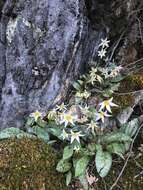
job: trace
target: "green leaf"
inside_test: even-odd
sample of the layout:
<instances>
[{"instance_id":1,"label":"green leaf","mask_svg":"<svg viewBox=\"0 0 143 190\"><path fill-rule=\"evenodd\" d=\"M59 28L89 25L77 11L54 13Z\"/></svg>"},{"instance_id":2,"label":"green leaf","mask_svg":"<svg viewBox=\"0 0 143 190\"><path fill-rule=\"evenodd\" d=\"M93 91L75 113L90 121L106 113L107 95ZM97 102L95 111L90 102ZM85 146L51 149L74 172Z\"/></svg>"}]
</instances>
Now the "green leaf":
<instances>
[{"instance_id":1,"label":"green leaf","mask_svg":"<svg viewBox=\"0 0 143 190\"><path fill-rule=\"evenodd\" d=\"M128 151L130 147L131 143L129 142L125 142L125 150Z\"/></svg>"},{"instance_id":2,"label":"green leaf","mask_svg":"<svg viewBox=\"0 0 143 190\"><path fill-rule=\"evenodd\" d=\"M58 127L54 126L52 128L48 128L48 132L54 136L55 136L60 139L62 139L61 134L62 134L62 130Z\"/></svg>"},{"instance_id":3,"label":"green leaf","mask_svg":"<svg viewBox=\"0 0 143 190\"><path fill-rule=\"evenodd\" d=\"M121 143L113 143L107 146L107 150L111 153L117 154L118 155L122 158L124 159L123 154L125 153L126 149L125 150L125 145Z\"/></svg>"},{"instance_id":4,"label":"green leaf","mask_svg":"<svg viewBox=\"0 0 143 190\"><path fill-rule=\"evenodd\" d=\"M88 182L86 177L85 174L80 176L79 175L79 179L84 189L84 190L88 190Z\"/></svg>"},{"instance_id":5,"label":"green leaf","mask_svg":"<svg viewBox=\"0 0 143 190\"><path fill-rule=\"evenodd\" d=\"M34 137L34 136L27 133L23 131L18 128L10 127L12 128L3 129L5 130L0 131L0 139L4 139L16 137L18 138L29 137L29 138Z\"/></svg>"},{"instance_id":6,"label":"green leaf","mask_svg":"<svg viewBox=\"0 0 143 190\"><path fill-rule=\"evenodd\" d=\"M47 123L40 118L39 117L36 123L38 123L36 124L43 128L45 128L47 124Z\"/></svg>"},{"instance_id":7,"label":"green leaf","mask_svg":"<svg viewBox=\"0 0 143 190\"><path fill-rule=\"evenodd\" d=\"M111 82L116 83L117 83L123 80L125 77L121 75L120 75L116 77L111 80Z\"/></svg>"},{"instance_id":8,"label":"green leaf","mask_svg":"<svg viewBox=\"0 0 143 190\"><path fill-rule=\"evenodd\" d=\"M70 170L66 175L66 185L68 186L71 182L72 178L72 174Z\"/></svg>"},{"instance_id":9,"label":"green leaf","mask_svg":"<svg viewBox=\"0 0 143 190\"><path fill-rule=\"evenodd\" d=\"M73 86L78 92L81 88L81 87L79 83L78 82L74 82L73 85Z\"/></svg>"},{"instance_id":10,"label":"green leaf","mask_svg":"<svg viewBox=\"0 0 143 190\"><path fill-rule=\"evenodd\" d=\"M75 168L75 177L83 175L85 172L90 159L89 158L88 156L85 156L81 158L77 161Z\"/></svg>"},{"instance_id":11,"label":"green leaf","mask_svg":"<svg viewBox=\"0 0 143 190\"><path fill-rule=\"evenodd\" d=\"M37 137L47 142L48 140L49 142L49 135L47 131L45 129L38 126L34 126L33 128L33 132L36 136L37 134Z\"/></svg>"},{"instance_id":12,"label":"green leaf","mask_svg":"<svg viewBox=\"0 0 143 190\"><path fill-rule=\"evenodd\" d=\"M88 145L88 150L92 152L93 153L97 152L96 151L96 144L95 143L91 143L89 144Z\"/></svg>"},{"instance_id":13,"label":"green leaf","mask_svg":"<svg viewBox=\"0 0 143 190\"><path fill-rule=\"evenodd\" d=\"M32 117L30 117L27 119L26 126L33 126L33 125L35 121L36 120Z\"/></svg>"},{"instance_id":14,"label":"green leaf","mask_svg":"<svg viewBox=\"0 0 143 190\"><path fill-rule=\"evenodd\" d=\"M102 178L106 176L108 173L111 167L112 163L112 157L110 153L106 151L103 151L101 146L100 148L98 148L95 159L95 162L97 171Z\"/></svg>"},{"instance_id":15,"label":"green leaf","mask_svg":"<svg viewBox=\"0 0 143 190\"><path fill-rule=\"evenodd\" d=\"M131 121L127 123L125 130L125 133L131 137L133 137L138 129L139 127L139 120L138 119L135 119L131 120Z\"/></svg>"},{"instance_id":16,"label":"green leaf","mask_svg":"<svg viewBox=\"0 0 143 190\"><path fill-rule=\"evenodd\" d=\"M129 137L131 136L128 136L128 135L124 133L118 132L115 133L115 132L108 134L104 136L101 138L101 142L105 143L108 144L106 143L119 142L125 142L133 140Z\"/></svg>"},{"instance_id":17,"label":"green leaf","mask_svg":"<svg viewBox=\"0 0 143 190\"><path fill-rule=\"evenodd\" d=\"M71 169L72 165L69 161L61 159L58 163L56 169L57 171L63 173L67 172Z\"/></svg>"},{"instance_id":18,"label":"green leaf","mask_svg":"<svg viewBox=\"0 0 143 190\"><path fill-rule=\"evenodd\" d=\"M73 147L69 146L66 146L64 149L63 156L63 160L70 159L68 158L72 157L74 149L73 151Z\"/></svg>"}]
</instances>

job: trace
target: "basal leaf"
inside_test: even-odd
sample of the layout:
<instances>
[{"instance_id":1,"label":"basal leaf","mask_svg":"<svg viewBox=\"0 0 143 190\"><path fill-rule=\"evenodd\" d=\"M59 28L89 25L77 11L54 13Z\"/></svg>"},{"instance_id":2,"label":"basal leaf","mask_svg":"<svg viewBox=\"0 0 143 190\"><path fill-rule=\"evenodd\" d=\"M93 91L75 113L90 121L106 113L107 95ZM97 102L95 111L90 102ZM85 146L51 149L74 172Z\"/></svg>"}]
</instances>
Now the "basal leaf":
<instances>
[{"instance_id":1,"label":"basal leaf","mask_svg":"<svg viewBox=\"0 0 143 190\"><path fill-rule=\"evenodd\" d=\"M79 176L83 175L85 172L90 159L89 158L88 156L85 156L81 158L76 162L75 171L75 175L76 177Z\"/></svg>"},{"instance_id":2,"label":"basal leaf","mask_svg":"<svg viewBox=\"0 0 143 190\"><path fill-rule=\"evenodd\" d=\"M27 133L22 130L21 130L18 128L10 127L12 128L3 129L5 130L0 131L0 139L4 139L16 137L18 138L22 138L25 137L25 136L30 138L34 136Z\"/></svg>"},{"instance_id":3,"label":"basal leaf","mask_svg":"<svg viewBox=\"0 0 143 190\"><path fill-rule=\"evenodd\" d=\"M39 118L36 123L38 123L36 124L43 128L45 128L47 124L47 123L40 118Z\"/></svg>"},{"instance_id":4,"label":"basal leaf","mask_svg":"<svg viewBox=\"0 0 143 190\"><path fill-rule=\"evenodd\" d=\"M97 171L101 177L105 177L108 173L111 167L112 163L112 157L110 153L106 151L103 151L101 146L100 148L98 148L95 159L95 162Z\"/></svg>"},{"instance_id":5,"label":"basal leaf","mask_svg":"<svg viewBox=\"0 0 143 190\"><path fill-rule=\"evenodd\" d=\"M125 142L133 140L131 138L131 137L124 133L118 132L115 133L115 132L108 134L102 137L101 140L102 143L106 143L106 144L114 142Z\"/></svg>"},{"instance_id":6,"label":"basal leaf","mask_svg":"<svg viewBox=\"0 0 143 190\"><path fill-rule=\"evenodd\" d=\"M78 82L74 82L73 85L74 88L78 91L79 91L81 87L79 83Z\"/></svg>"},{"instance_id":7,"label":"basal leaf","mask_svg":"<svg viewBox=\"0 0 143 190\"><path fill-rule=\"evenodd\" d=\"M70 159L68 158L72 157L74 149L73 151L73 147L69 146L67 146L64 148L63 155L63 160Z\"/></svg>"},{"instance_id":8,"label":"basal leaf","mask_svg":"<svg viewBox=\"0 0 143 190\"><path fill-rule=\"evenodd\" d=\"M126 149L125 150L125 145L121 143L113 143L107 146L107 150L111 153L117 154L118 155L124 159L123 154L125 153Z\"/></svg>"},{"instance_id":9,"label":"basal leaf","mask_svg":"<svg viewBox=\"0 0 143 190\"><path fill-rule=\"evenodd\" d=\"M125 133L131 137L133 137L138 129L139 125L139 123L138 119L135 119L131 120L131 121L127 123L125 130Z\"/></svg>"},{"instance_id":10,"label":"basal leaf","mask_svg":"<svg viewBox=\"0 0 143 190\"><path fill-rule=\"evenodd\" d=\"M69 161L61 159L58 163L56 169L57 171L63 173L67 172L71 169L72 165Z\"/></svg>"},{"instance_id":11,"label":"basal leaf","mask_svg":"<svg viewBox=\"0 0 143 190\"><path fill-rule=\"evenodd\" d=\"M38 126L34 126L33 129L33 133L39 138L47 142L48 140L49 142L49 135L47 131L45 129Z\"/></svg>"},{"instance_id":12,"label":"basal leaf","mask_svg":"<svg viewBox=\"0 0 143 190\"><path fill-rule=\"evenodd\" d=\"M88 190L88 182L85 174L80 176L79 175L79 179L84 189L84 190Z\"/></svg>"},{"instance_id":13,"label":"basal leaf","mask_svg":"<svg viewBox=\"0 0 143 190\"><path fill-rule=\"evenodd\" d=\"M26 126L33 126L33 125L35 121L36 120L32 117L30 117L27 119Z\"/></svg>"},{"instance_id":14,"label":"basal leaf","mask_svg":"<svg viewBox=\"0 0 143 190\"><path fill-rule=\"evenodd\" d=\"M60 139L62 139L61 134L62 134L62 130L59 128L55 126L51 127L53 128L48 128L48 132L53 135Z\"/></svg>"},{"instance_id":15,"label":"basal leaf","mask_svg":"<svg viewBox=\"0 0 143 190\"><path fill-rule=\"evenodd\" d=\"M67 186L71 183L72 175L71 171L69 171L66 175L66 184Z\"/></svg>"}]
</instances>

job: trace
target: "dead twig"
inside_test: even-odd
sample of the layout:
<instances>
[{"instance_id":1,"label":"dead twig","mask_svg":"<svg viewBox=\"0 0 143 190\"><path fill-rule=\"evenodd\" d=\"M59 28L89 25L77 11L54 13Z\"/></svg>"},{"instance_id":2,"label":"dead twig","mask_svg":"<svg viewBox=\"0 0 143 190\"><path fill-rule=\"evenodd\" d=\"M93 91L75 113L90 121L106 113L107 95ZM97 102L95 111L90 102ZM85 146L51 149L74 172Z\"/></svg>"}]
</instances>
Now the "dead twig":
<instances>
[{"instance_id":1,"label":"dead twig","mask_svg":"<svg viewBox=\"0 0 143 190\"><path fill-rule=\"evenodd\" d=\"M123 174L123 173L125 169L132 154L132 150L133 148L134 142L136 138L139 133L139 132L143 126L143 122L137 131L135 136L131 144L129 153L127 158L121 171L117 178L109 190L113 190L113 189L117 184Z\"/></svg>"},{"instance_id":2,"label":"dead twig","mask_svg":"<svg viewBox=\"0 0 143 190\"><path fill-rule=\"evenodd\" d=\"M119 46L120 40L121 42L123 35L124 37L125 31L123 31L121 35L120 36L120 37L117 42L114 48L113 49L113 50L109 59L109 63L111 61L118 46Z\"/></svg>"}]
</instances>

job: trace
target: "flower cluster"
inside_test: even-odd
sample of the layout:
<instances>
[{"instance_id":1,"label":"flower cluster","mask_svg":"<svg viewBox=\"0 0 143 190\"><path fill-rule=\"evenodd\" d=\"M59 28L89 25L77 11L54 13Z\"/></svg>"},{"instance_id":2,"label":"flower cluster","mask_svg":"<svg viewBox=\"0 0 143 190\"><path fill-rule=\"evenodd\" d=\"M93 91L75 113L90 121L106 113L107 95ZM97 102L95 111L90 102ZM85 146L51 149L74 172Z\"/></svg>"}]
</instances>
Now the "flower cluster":
<instances>
[{"instance_id":1,"label":"flower cluster","mask_svg":"<svg viewBox=\"0 0 143 190\"><path fill-rule=\"evenodd\" d=\"M90 77L88 82L92 84L93 86L95 82L98 81L100 83L104 82L103 81L102 77L98 74L96 73L98 72L97 68L91 68L91 70L89 76Z\"/></svg>"},{"instance_id":2,"label":"flower cluster","mask_svg":"<svg viewBox=\"0 0 143 190\"><path fill-rule=\"evenodd\" d=\"M72 109L64 104L59 105L48 113L47 118L50 120L54 120L57 125L61 128L61 136L63 140L69 140L71 144L75 142L76 140L76 144L80 142L80 138L85 136L87 135L87 131L91 131L91 132L94 136L96 132L96 130L100 130L101 127L105 120L105 118L111 117L111 114L108 114L108 112L111 113L111 107L115 107L119 106L112 102L113 98L108 99L98 104L97 109L96 106L93 113L90 109L91 108L87 106L81 107L83 106L78 106L78 108L81 113L81 116L78 111L75 111L75 109ZM37 121L42 115L38 110L30 115L32 117ZM80 125L84 125L84 131L82 128L82 131Z\"/></svg>"},{"instance_id":3,"label":"flower cluster","mask_svg":"<svg viewBox=\"0 0 143 190\"><path fill-rule=\"evenodd\" d=\"M100 42L99 47L101 47L101 50L98 51L98 55L101 59L105 57L107 52L107 49L109 46L110 41L106 38L105 39L101 39L101 44Z\"/></svg>"}]
</instances>

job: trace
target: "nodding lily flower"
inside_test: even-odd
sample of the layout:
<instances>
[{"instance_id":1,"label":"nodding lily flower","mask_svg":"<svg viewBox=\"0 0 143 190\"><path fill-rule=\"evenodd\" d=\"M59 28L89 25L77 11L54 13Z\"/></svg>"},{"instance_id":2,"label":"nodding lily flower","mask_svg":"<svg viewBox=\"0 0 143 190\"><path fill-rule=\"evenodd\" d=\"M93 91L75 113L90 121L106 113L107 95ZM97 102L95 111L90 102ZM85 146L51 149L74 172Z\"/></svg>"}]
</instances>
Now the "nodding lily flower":
<instances>
[{"instance_id":1,"label":"nodding lily flower","mask_svg":"<svg viewBox=\"0 0 143 190\"><path fill-rule=\"evenodd\" d=\"M42 117L42 114L38 111L36 111L32 113L31 112L30 117L33 117L36 123L38 119Z\"/></svg>"},{"instance_id":2,"label":"nodding lily flower","mask_svg":"<svg viewBox=\"0 0 143 190\"><path fill-rule=\"evenodd\" d=\"M92 133L95 134L96 129L99 128L96 122L92 121L90 121L92 122L88 124L88 126L87 130L91 129Z\"/></svg>"},{"instance_id":3,"label":"nodding lily flower","mask_svg":"<svg viewBox=\"0 0 143 190\"><path fill-rule=\"evenodd\" d=\"M93 85L95 84L93 83L97 81L101 83L103 82L103 80L101 76L97 74L97 68L92 68L89 75L90 77L89 81L87 81Z\"/></svg>"},{"instance_id":4,"label":"nodding lily flower","mask_svg":"<svg viewBox=\"0 0 143 190\"><path fill-rule=\"evenodd\" d=\"M90 74L94 74L97 73L98 69L97 71L97 68L92 67L90 73Z\"/></svg>"},{"instance_id":5,"label":"nodding lily flower","mask_svg":"<svg viewBox=\"0 0 143 190\"><path fill-rule=\"evenodd\" d=\"M101 59L106 56L106 51L107 53L106 49L100 49L102 50L98 51L98 55Z\"/></svg>"},{"instance_id":6,"label":"nodding lily flower","mask_svg":"<svg viewBox=\"0 0 143 190\"><path fill-rule=\"evenodd\" d=\"M99 111L101 112L96 113L96 121L97 121L101 120L104 124L105 117L110 117L112 116L106 113L108 112Z\"/></svg>"},{"instance_id":7,"label":"nodding lily flower","mask_svg":"<svg viewBox=\"0 0 143 190\"><path fill-rule=\"evenodd\" d=\"M78 153L80 151L80 147L78 146L74 146L74 149L73 150Z\"/></svg>"},{"instance_id":8,"label":"nodding lily flower","mask_svg":"<svg viewBox=\"0 0 143 190\"><path fill-rule=\"evenodd\" d=\"M63 139L63 140L68 139L69 136L67 132L63 129L61 136Z\"/></svg>"},{"instance_id":9,"label":"nodding lily flower","mask_svg":"<svg viewBox=\"0 0 143 190\"><path fill-rule=\"evenodd\" d=\"M88 98L90 97L91 93L85 90L84 92L78 92L76 93L76 97L83 98L87 99Z\"/></svg>"},{"instance_id":10,"label":"nodding lily flower","mask_svg":"<svg viewBox=\"0 0 143 190\"><path fill-rule=\"evenodd\" d=\"M65 126L65 127L69 124L75 125L74 124L74 123L77 119L78 118L77 115L74 115L68 112L66 113L62 113L61 116L60 124L63 124L64 122Z\"/></svg>"},{"instance_id":11,"label":"nodding lily flower","mask_svg":"<svg viewBox=\"0 0 143 190\"><path fill-rule=\"evenodd\" d=\"M102 48L108 48L109 47L110 39L109 41L106 37L105 39L101 39L101 44L100 42L99 47L102 46Z\"/></svg>"},{"instance_id":12,"label":"nodding lily flower","mask_svg":"<svg viewBox=\"0 0 143 190\"><path fill-rule=\"evenodd\" d=\"M124 67L118 66L116 68L112 70L109 76L110 77L116 77L120 72L123 68Z\"/></svg>"},{"instance_id":13,"label":"nodding lily flower","mask_svg":"<svg viewBox=\"0 0 143 190\"><path fill-rule=\"evenodd\" d=\"M108 100L106 100L102 102L98 105L100 105L100 107L99 111L103 110L104 108L111 113L112 113L111 108L112 107L118 107L118 105L116 105L116 104L112 102L113 98L113 97Z\"/></svg>"},{"instance_id":14,"label":"nodding lily flower","mask_svg":"<svg viewBox=\"0 0 143 190\"><path fill-rule=\"evenodd\" d=\"M78 143L80 143L80 137L84 136L85 135L81 134L81 130L80 132L73 132L71 129L71 135L70 133L71 137L71 142L72 144L75 139Z\"/></svg>"},{"instance_id":15,"label":"nodding lily flower","mask_svg":"<svg viewBox=\"0 0 143 190\"><path fill-rule=\"evenodd\" d=\"M55 108L51 110L48 112L47 118L50 120L55 120L57 117L57 112Z\"/></svg>"},{"instance_id":16,"label":"nodding lily flower","mask_svg":"<svg viewBox=\"0 0 143 190\"><path fill-rule=\"evenodd\" d=\"M56 105L56 110L59 111L66 111L67 109L65 104L63 103L60 105Z\"/></svg>"}]
</instances>

